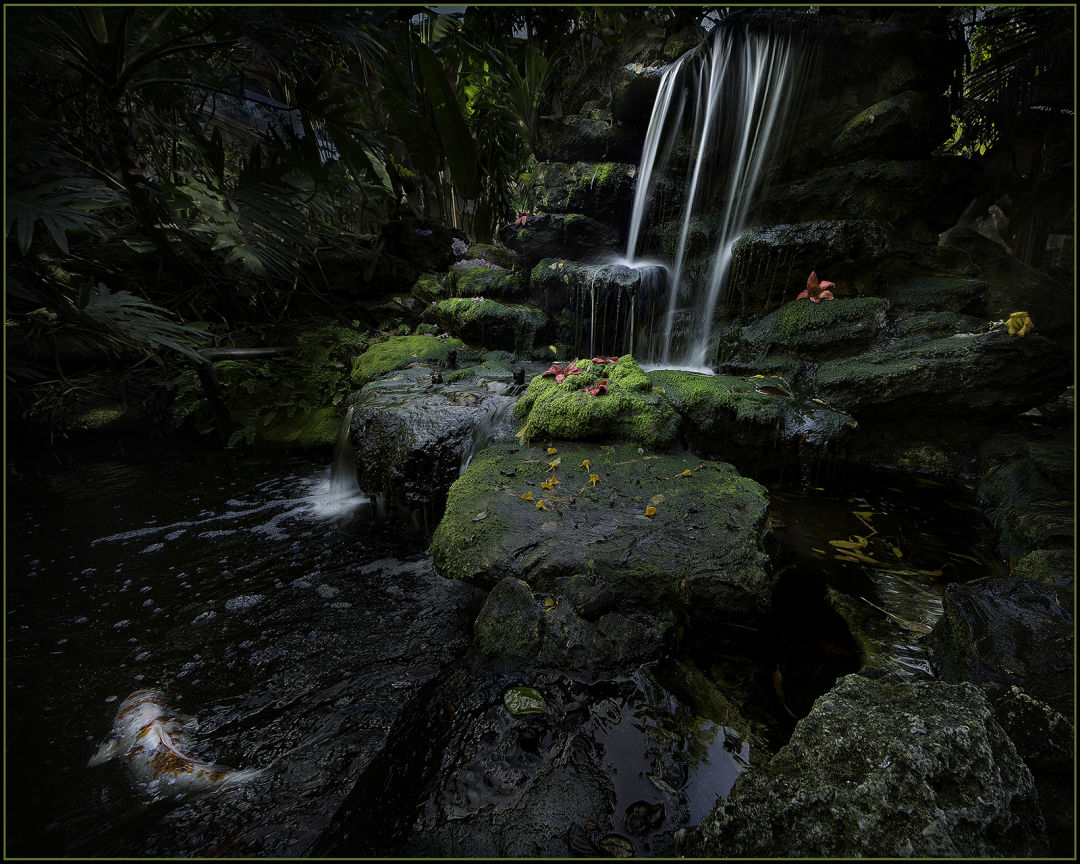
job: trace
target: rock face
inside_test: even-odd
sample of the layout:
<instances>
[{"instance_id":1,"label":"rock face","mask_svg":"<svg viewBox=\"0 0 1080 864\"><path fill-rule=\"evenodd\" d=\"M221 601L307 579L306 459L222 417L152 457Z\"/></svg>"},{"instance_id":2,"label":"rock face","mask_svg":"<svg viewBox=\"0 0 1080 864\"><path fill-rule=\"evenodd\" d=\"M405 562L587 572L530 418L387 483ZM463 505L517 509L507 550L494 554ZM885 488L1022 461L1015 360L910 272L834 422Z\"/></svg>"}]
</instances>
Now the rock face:
<instances>
[{"instance_id":1,"label":"rock face","mask_svg":"<svg viewBox=\"0 0 1080 864\"><path fill-rule=\"evenodd\" d=\"M766 500L762 486L738 475L728 463L705 463L687 454L650 454L631 445L595 446L557 442L558 456L538 447L493 446L476 456L463 476L450 488L445 515L432 538L431 553L438 573L489 588L509 577L523 581L534 593L569 602L577 613L601 628L600 617L612 611L632 616L663 614L665 609L701 621L745 621L765 614L771 595L771 577L765 565ZM531 632L530 615L523 615L521 627ZM550 489L541 486L554 478L559 482Z\"/></svg>"},{"instance_id":2,"label":"rock face","mask_svg":"<svg viewBox=\"0 0 1080 864\"><path fill-rule=\"evenodd\" d=\"M765 767L741 777L730 795L679 848L690 857L841 857L1036 857L1046 851L1046 835L1032 776L994 717L982 693L973 685L906 681L893 674L847 675L797 725L790 741Z\"/></svg>"},{"instance_id":3,"label":"rock face","mask_svg":"<svg viewBox=\"0 0 1080 864\"><path fill-rule=\"evenodd\" d=\"M547 316L542 310L524 305L502 303L479 296L475 297L458 297L433 303L424 311L424 319L458 335L472 343L500 350L514 351L520 354L528 354L534 346L537 334L547 323Z\"/></svg>"},{"instance_id":4,"label":"rock face","mask_svg":"<svg viewBox=\"0 0 1080 864\"><path fill-rule=\"evenodd\" d=\"M1067 715L1071 713L1074 701L1072 652L1074 633L1074 621L1071 611L1058 605L1054 590L1014 575L1006 579L982 579L971 583L950 585L944 597L944 615L932 634L935 665L944 681L971 681L1004 690L1016 684L1029 694Z\"/></svg>"}]
</instances>

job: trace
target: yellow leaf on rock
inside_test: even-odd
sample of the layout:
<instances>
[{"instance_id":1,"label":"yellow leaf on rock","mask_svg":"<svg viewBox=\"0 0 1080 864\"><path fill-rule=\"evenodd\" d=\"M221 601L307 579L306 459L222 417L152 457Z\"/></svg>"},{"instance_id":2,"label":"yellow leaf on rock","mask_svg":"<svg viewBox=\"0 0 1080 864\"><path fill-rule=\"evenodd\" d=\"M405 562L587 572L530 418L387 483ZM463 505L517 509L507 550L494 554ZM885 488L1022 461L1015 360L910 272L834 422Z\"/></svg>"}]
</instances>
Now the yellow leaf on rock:
<instances>
[{"instance_id":1,"label":"yellow leaf on rock","mask_svg":"<svg viewBox=\"0 0 1080 864\"><path fill-rule=\"evenodd\" d=\"M557 349L555 345L548 345L549 349L552 350L553 353L557 354Z\"/></svg>"},{"instance_id":2,"label":"yellow leaf on rock","mask_svg":"<svg viewBox=\"0 0 1080 864\"><path fill-rule=\"evenodd\" d=\"M690 477L692 473L690 469L688 469L675 476L680 477Z\"/></svg>"},{"instance_id":3,"label":"yellow leaf on rock","mask_svg":"<svg viewBox=\"0 0 1080 864\"><path fill-rule=\"evenodd\" d=\"M646 508L645 513L646 516L653 516L657 513L656 508L650 505Z\"/></svg>"}]
</instances>

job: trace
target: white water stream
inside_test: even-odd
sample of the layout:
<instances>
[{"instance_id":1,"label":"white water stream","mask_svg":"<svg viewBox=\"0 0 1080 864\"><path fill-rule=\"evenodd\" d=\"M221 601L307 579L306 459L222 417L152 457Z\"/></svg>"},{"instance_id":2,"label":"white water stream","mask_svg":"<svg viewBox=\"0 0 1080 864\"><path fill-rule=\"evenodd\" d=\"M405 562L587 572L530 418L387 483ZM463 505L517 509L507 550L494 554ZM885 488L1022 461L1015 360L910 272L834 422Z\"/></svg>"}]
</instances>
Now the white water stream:
<instances>
[{"instance_id":1,"label":"white water stream","mask_svg":"<svg viewBox=\"0 0 1080 864\"><path fill-rule=\"evenodd\" d=\"M670 261L666 310L656 330L649 333L643 359L650 365L708 370L713 320L725 293L734 243L747 227L750 211L783 130L784 121L806 68L805 59L787 36L718 27L711 43L684 55L663 73L652 112L641 159L624 264L643 266L637 257L645 239L643 234L655 207L657 180L670 173L675 139L684 135L690 145L678 242ZM712 224L714 243L711 263L689 280L686 265L692 222L707 213Z\"/></svg>"}]
</instances>

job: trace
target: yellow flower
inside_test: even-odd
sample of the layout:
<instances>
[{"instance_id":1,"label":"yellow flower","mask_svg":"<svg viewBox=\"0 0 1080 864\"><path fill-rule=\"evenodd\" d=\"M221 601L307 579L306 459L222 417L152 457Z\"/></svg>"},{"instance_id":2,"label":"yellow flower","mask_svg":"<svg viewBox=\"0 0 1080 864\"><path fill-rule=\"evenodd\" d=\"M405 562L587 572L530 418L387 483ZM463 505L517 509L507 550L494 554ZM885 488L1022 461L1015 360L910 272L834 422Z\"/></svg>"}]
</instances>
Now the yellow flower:
<instances>
[{"instance_id":1,"label":"yellow flower","mask_svg":"<svg viewBox=\"0 0 1080 864\"><path fill-rule=\"evenodd\" d=\"M530 491L528 491L522 495L522 500L530 501L534 500L534 494Z\"/></svg>"},{"instance_id":2,"label":"yellow flower","mask_svg":"<svg viewBox=\"0 0 1080 864\"><path fill-rule=\"evenodd\" d=\"M1027 312L1014 312L1010 316L1006 323L1009 335L1013 335L1024 336L1035 327Z\"/></svg>"},{"instance_id":3,"label":"yellow flower","mask_svg":"<svg viewBox=\"0 0 1080 864\"><path fill-rule=\"evenodd\" d=\"M561 458L549 462L549 470L554 472L558 466L561 462Z\"/></svg>"},{"instance_id":4,"label":"yellow flower","mask_svg":"<svg viewBox=\"0 0 1080 864\"><path fill-rule=\"evenodd\" d=\"M675 476L680 477L687 477L691 476L691 471L692 470L688 469Z\"/></svg>"},{"instance_id":5,"label":"yellow flower","mask_svg":"<svg viewBox=\"0 0 1080 864\"><path fill-rule=\"evenodd\" d=\"M598 474L593 473L589 475L589 481L594 487L600 478Z\"/></svg>"},{"instance_id":6,"label":"yellow flower","mask_svg":"<svg viewBox=\"0 0 1080 864\"><path fill-rule=\"evenodd\" d=\"M545 504L543 499L536 502L536 510L546 510L548 509Z\"/></svg>"},{"instance_id":7,"label":"yellow flower","mask_svg":"<svg viewBox=\"0 0 1080 864\"><path fill-rule=\"evenodd\" d=\"M547 449L547 455L552 456L557 454L558 452L556 448L552 447Z\"/></svg>"},{"instance_id":8,"label":"yellow flower","mask_svg":"<svg viewBox=\"0 0 1080 864\"><path fill-rule=\"evenodd\" d=\"M554 483L551 481L541 481L540 486L548 491L552 490ZM553 479L554 482L554 476Z\"/></svg>"},{"instance_id":9,"label":"yellow flower","mask_svg":"<svg viewBox=\"0 0 1080 864\"><path fill-rule=\"evenodd\" d=\"M587 459L583 461L579 467L585 468L587 472L588 471L590 470L590 461Z\"/></svg>"},{"instance_id":10,"label":"yellow flower","mask_svg":"<svg viewBox=\"0 0 1080 864\"><path fill-rule=\"evenodd\" d=\"M656 508L650 505L645 509L645 515L650 517L656 515Z\"/></svg>"}]
</instances>

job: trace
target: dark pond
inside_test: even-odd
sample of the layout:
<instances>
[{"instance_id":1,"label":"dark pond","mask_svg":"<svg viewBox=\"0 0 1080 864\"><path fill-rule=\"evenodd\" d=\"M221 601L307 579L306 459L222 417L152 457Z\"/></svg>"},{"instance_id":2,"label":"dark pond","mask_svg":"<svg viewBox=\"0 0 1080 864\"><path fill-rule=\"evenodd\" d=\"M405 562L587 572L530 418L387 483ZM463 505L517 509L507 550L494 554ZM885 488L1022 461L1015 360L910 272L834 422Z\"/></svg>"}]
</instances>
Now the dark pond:
<instances>
[{"instance_id":1,"label":"dark pond","mask_svg":"<svg viewBox=\"0 0 1080 864\"><path fill-rule=\"evenodd\" d=\"M294 856L328 854L433 854L420 835L464 808L501 810L507 785L525 786L569 722L554 721L525 756L507 754L505 764L433 794L427 775L443 756L416 722L441 676L466 654L481 594L431 573L424 537L403 524L378 517L363 496L332 488L329 468L300 458L261 460L218 454L71 456L62 462L9 454L7 489L6 610L7 854L19 856ZM919 675L927 662L916 642L938 613L943 582L987 573L986 536L966 489L878 485L875 490L778 485L770 490L781 578L773 624L737 650L738 640L688 638L686 655L643 667L603 686L540 675L533 680L493 679L470 695L492 729L516 722L501 705L510 684L536 685L591 743L615 790L614 832L638 834L633 844L637 854L666 854L674 828L698 823L741 772L773 752L816 696L873 650L882 662ZM266 768L257 780L217 792L184 796L135 784L118 761L87 767L123 698L138 688L159 688L178 711L198 718L195 749L202 758L238 768ZM865 623L869 638L856 645L823 599L838 589ZM727 719L701 692L721 695L747 723ZM652 801L666 804L650 832L632 830L631 819L653 818ZM460 743L470 736L459 716L451 724ZM358 838L357 826L381 825Z\"/></svg>"}]
</instances>

